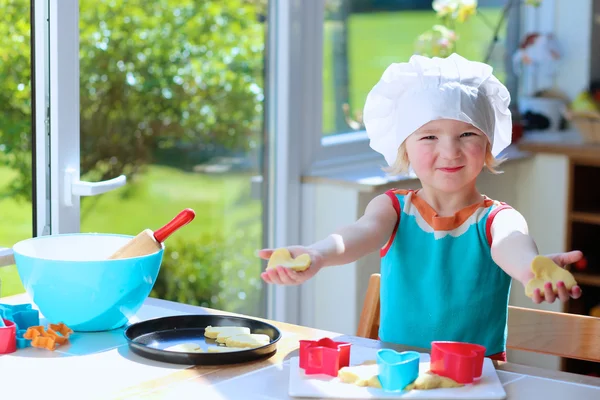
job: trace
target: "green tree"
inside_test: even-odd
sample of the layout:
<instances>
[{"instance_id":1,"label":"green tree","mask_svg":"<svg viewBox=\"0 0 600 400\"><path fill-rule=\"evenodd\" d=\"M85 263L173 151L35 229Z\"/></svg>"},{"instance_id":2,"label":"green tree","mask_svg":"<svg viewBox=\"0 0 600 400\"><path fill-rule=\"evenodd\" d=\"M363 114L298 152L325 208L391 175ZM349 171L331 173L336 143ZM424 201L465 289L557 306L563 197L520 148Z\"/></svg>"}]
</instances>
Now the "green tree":
<instances>
[{"instance_id":1,"label":"green tree","mask_svg":"<svg viewBox=\"0 0 600 400\"><path fill-rule=\"evenodd\" d=\"M10 196L31 199L31 187L32 183L31 168L31 97L30 74L30 27L28 18L23 18L29 14L29 0L0 0L0 10L2 10L2 22L0 26L0 37L4 38L0 42L0 163L9 166L17 171L18 175L13 179L4 193L0 193L1 198Z\"/></svg>"},{"instance_id":2,"label":"green tree","mask_svg":"<svg viewBox=\"0 0 600 400\"><path fill-rule=\"evenodd\" d=\"M90 179L105 179L124 173L131 177L152 161L156 149L173 147L178 143L188 143L197 147L216 146L231 150L247 150L257 146L262 125L264 26L260 19L266 13L264 1L255 0L156 0L152 2L137 0L80 0L80 78L81 170ZM19 172L6 195L29 200L31 196L31 95L29 29L29 0L0 0L3 17L0 33L4 39L0 44L0 160Z\"/></svg>"}]
</instances>

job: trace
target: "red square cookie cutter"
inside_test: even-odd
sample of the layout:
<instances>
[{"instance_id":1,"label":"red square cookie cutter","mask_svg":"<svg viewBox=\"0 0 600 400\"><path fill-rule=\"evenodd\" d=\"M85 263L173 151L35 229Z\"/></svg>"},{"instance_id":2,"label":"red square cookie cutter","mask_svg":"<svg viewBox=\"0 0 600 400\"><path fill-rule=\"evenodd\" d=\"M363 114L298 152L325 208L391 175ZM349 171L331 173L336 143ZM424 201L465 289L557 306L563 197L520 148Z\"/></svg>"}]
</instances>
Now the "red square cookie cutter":
<instances>
[{"instance_id":1,"label":"red square cookie cutter","mask_svg":"<svg viewBox=\"0 0 600 400\"><path fill-rule=\"evenodd\" d=\"M16 351L16 325L12 320L4 319L0 316L2 319L3 324L0 328L0 354L8 354Z\"/></svg>"},{"instance_id":2,"label":"red square cookie cutter","mask_svg":"<svg viewBox=\"0 0 600 400\"><path fill-rule=\"evenodd\" d=\"M431 361L430 368L432 373L450 378L459 383L466 384L471 383L482 375L483 364L486 348L480 345L462 342L442 341L435 341L431 343Z\"/></svg>"},{"instance_id":3,"label":"red square cookie cutter","mask_svg":"<svg viewBox=\"0 0 600 400\"><path fill-rule=\"evenodd\" d=\"M317 341L311 340L300 340L300 351L299 364L300 368L304 369L306 374L325 374L336 377L340 369L349 365L351 344L346 342L336 342L329 338L323 338Z\"/></svg>"}]
</instances>

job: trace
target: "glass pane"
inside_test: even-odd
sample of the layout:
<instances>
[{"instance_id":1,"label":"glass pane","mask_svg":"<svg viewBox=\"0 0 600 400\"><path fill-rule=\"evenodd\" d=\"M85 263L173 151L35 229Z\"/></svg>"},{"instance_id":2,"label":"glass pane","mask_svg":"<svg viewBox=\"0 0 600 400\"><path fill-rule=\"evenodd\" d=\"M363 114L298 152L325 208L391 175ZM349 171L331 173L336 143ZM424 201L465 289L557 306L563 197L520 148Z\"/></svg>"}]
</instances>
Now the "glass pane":
<instances>
[{"instance_id":1,"label":"glass pane","mask_svg":"<svg viewBox=\"0 0 600 400\"><path fill-rule=\"evenodd\" d=\"M2 16L0 27L0 36L4 39L0 41L0 105L0 247L11 247L19 241L32 237L33 228L32 215L32 162L31 153L33 138L31 119L31 85L30 0L0 0L0 12ZM0 267L0 297L25 292L14 265L4 268Z\"/></svg>"},{"instance_id":2,"label":"glass pane","mask_svg":"<svg viewBox=\"0 0 600 400\"><path fill-rule=\"evenodd\" d=\"M323 135L346 133L364 129L361 120L361 114L367 94L380 77L387 66L394 62L406 62L417 50L417 37L431 30L434 25L443 23L433 9L431 0L326 0L323 53ZM454 28L458 39L454 51L474 61L483 61L492 42L495 26L499 23L504 2L496 0L479 0L478 12L463 23L448 23L449 28ZM503 65L504 59L503 43L505 28L499 31L499 40L494 47L488 62L492 65L499 79L503 80L505 75Z\"/></svg>"},{"instance_id":3,"label":"glass pane","mask_svg":"<svg viewBox=\"0 0 600 400\"><path fill-rule=\"evenodd\" d=\"M196 219L168 238L162 267L151 296L191 304L260 316L265 314L260 260L255 256L255 250L262 247L262 222L263 208L260 187L253 185L254 177L261 174L264 64L266 0L162 0L158 1L80 0L80 82L81 164L82 178L91 181L110 179L124 172L129 180L126 186L103 195L81 199L81 231L118 233L134 235L147 228L157 230L185 208L195 209Z\"/></svg>"}]
</instances>

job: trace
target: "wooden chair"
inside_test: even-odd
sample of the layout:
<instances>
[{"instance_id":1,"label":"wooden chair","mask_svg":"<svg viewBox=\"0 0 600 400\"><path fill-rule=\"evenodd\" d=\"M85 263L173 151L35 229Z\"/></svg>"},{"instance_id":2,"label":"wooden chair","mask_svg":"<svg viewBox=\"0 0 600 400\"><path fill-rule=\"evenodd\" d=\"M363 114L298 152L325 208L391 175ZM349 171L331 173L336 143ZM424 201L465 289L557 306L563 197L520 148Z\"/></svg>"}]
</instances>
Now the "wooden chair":
<instances>
[{"instance_id":1,"label":"wooden chair","mask_svg":"<svg viewBox=\"0 0 600 400\"><path fill-rule=\"evenodd\" d=\"M600 318L571 314L538 310L509 306L507 348L512 349L596 362L600 362ZM372 274L370 279L361 314L357 331L357 336L373 339L377 339L380 320L379 310L380 306L380 274Z\"/></svg>"}]
</instances>

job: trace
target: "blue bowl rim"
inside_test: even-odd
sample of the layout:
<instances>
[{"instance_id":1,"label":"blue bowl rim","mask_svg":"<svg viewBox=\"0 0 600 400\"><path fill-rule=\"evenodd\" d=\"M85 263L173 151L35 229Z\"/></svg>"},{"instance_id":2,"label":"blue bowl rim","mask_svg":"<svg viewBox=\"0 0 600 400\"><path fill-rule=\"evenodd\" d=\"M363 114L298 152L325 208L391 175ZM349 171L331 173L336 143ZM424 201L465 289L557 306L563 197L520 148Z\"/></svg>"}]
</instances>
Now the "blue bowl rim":
<instances>
[{"instance_id":1,"label":"blue bowl rim","mask_svg":"<svg viewBox=\"0 0 600 400\"><path fill-rule=\"evenodd\" d=\"M65 262L65 260L57 260L53 258L34 257L18 252L16 248L18 244L31 241L46 240L56 237L77 236L113 236L129 238L131 239L136 237L132 235L96 232L78 232L74 233L68 233L45 235L28 238L18 242L13 247L13 253L23 257L34 258L42 260ZM165 247L164 243L162 243L162 249L150 254L135 257L131 257L124 259L115 259L79 261L71 260L66 260L66 262L70 261L91 263L106 262L121 262L127 260L135 260L156 255L164 251Z\"/></svg>"}]
</instances>

